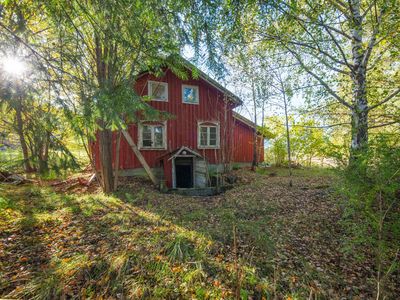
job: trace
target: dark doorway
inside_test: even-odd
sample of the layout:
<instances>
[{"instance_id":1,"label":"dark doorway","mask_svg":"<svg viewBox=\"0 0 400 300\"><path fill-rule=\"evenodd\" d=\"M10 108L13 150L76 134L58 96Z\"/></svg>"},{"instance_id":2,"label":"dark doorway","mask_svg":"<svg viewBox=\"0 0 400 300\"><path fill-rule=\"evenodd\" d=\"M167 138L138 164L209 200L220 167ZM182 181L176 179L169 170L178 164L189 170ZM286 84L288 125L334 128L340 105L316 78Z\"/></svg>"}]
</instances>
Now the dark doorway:
<instances>
[{"instance_id":1,"label":"dark doorway","mask_svg":"<svg viewBox=\"0 0 400 300\"><path fill-rule=\"evenodd\" d=\"M193 160L190 156L189 158L183 157L178 157L175 159L176 181L176 187L179 188L192 188L193 186Z\"/></svg>"}]
</instances>

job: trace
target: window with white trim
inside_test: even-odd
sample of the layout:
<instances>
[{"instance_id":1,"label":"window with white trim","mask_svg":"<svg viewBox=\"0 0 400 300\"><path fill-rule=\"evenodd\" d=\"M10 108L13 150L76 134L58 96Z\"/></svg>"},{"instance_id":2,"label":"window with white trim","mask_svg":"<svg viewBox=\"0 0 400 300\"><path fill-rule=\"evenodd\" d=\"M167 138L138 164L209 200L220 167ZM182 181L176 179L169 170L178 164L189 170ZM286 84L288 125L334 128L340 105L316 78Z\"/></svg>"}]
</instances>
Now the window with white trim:
<instances>
[{"instance_id":1,"label":"window with white trim","mask_svg":"<svg viewBox=\"0 0 400 300\"><path fill-rule=\"evenodd\" d=\"M220 146L220 137L219 124L215 122L215 125L211 125L205 122L206 124L202 125L204 124L199 123L198 128L198 148L212 148L210 149L219 148Z\"/></svg>"},{"instance_id":2,"label":"window with white trim","mask_svg":"<svg viewBox=\"0 0 400 300\"><path fill-rule=\"evenodd\" d=\"M182 85L182 101L183 103L194 104L199 104L199 90L198 86L184 85Z\"/></svg>"},{"instance_id":3,"label":"window with white trim","mask_svg":"<svg viewBox=\"0 0 400 300\"><path fill-rule=\"evenodd\" d=\"M168 102L168 84L164 82L150 81L148 81L148 95L149 95L153 96L152 100L159 101L163 101Z\"/></svg>"},{"instance_id":4,"label":"window with white trim","mask_svg":"<svg viewBox=\"0 0 400 300\"><path fill-rule=\"evenodd\" d=\"M162 150L166 150L166 123L162 124L142 124L139 128L139 149Z\"/></svg>"}]
</instances>

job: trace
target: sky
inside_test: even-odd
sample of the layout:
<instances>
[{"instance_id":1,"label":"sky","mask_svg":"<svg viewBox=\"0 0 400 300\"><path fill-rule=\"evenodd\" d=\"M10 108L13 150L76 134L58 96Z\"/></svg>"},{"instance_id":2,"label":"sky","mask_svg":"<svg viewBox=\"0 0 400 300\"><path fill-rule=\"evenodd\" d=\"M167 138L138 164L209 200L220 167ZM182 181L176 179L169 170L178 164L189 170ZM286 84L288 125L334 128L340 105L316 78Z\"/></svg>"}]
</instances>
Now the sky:
<instances>
[{"instance_id":1,"label":"sky","mask_svg":"<svg viewBox=\"0 0 400 300\"><path fill-rule=\"evenodd\" d=\"M235 109L236 112L247 118L252 121L254 121L254 107L252 99L252 90L250 85L243 82L241 83L234 82L231 77L227 76L221 81L221 79L218 80L214 75L205 65L200 62L193 62L194 52L190 47L185 47L182 52L182 56L186 59L192 62L197 67L202 71L218 82L225 87L234 94L243 100L244 104L241 106ZM284 110L282 106L278 106L270 103L265 105L264 117L276 115L283 116L284 114ZM291 101L291 106L289 109L289 113L294 113L294 109L301 107L304 103L304 99L300 96L295 95ZM257 124L261 126L262 120L262 109L257 107ZM224 66L228 69L228 72L230 68L228 64Z\"/></svg>"}]
</instances>

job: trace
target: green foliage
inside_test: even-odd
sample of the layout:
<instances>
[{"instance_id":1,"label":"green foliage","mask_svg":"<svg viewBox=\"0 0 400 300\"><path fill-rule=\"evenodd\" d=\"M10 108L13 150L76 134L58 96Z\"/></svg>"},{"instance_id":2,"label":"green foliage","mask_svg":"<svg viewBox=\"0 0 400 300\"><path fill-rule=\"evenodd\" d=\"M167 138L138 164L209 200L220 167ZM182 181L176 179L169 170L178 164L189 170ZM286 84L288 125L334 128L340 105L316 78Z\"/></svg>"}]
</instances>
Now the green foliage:
<instances>
[{"instance_id":1,"label":"green foliage","mask_svg":"<svg viewBox=\"0 0 400 300\"><path fill-rule=\"evenodd\" d=\"M125 193L125 195L128 200L131 204L133 204L139 200L143 197L145 191L144 190L143 188L142 191L136 194L136 198L133 198L132 194L128 193Z\"/></svg>"},{"instance_id":2,"label":"green foliage","mask_svg":"<svg viewBox=\"0 0 400 300\"><path fill-rule=\"evenodd\" d=\"M343 241L346 252L364 259L362 253L353 253L354 245L373 248L375 252L377 265L377 279L383 285L388 276L399 267L395 260L396 251L400 249L396 245L400 245L400 149L397 143L392 140L390 136L380 135L371 141L367 151L357 155L357 159L351 162L349 166L340 172L343 178L341 192L346 197L343 203L343 230L350 232L356 238Z\"/></svg>"},{"instance_id":3,"label":"green foliage","mask_svg":"<svg viewBox=\"0 0 400 300\"><path fill-rule=\"evenodd\" d=\"M232 169L235 170L240 170L243 168L236 162L234 162L232 166Z\"/></svg>"},{"instance_id":4,"label":"green foliage","mask_svg":"<svg viewBox=\"0 0 400 300\"><path fill-rule=\"evenodd\" d=\"M209 178L210 177L217 177L219 173L217 167L215 166L210 166L208 169Z\"/></svg>"},{"instance_id":5,"label":"green foliage","mask_svg":"<svg viewBox=\"0 0 400 300\"><path fill-rule=\"evenodd\" d=\"M165 250L166 255L168 255L172 260L186 262L191 253L189 252L193 252L193 249L189 240L184 236L177 236L174 240L166 245Z\"/></svg>"},{"instance_id":6,"label":"green foliage","mask_svg":"<svg viewBox=\"0 0 400 300\"><path fill-rule=\"evenodd\" d=\"M321 158L322 157L330 156L329 150L331 149L331 138L327 130L319 128L317 120L311 117L302 117L299 122L295 120L294 116L290 116L290 133L291 151L292 159L295 164L306 163L311 166L312 159L317 157ZM266 149L267 157L272 157L275 161L276 166L287 164L287 133L286 128L284 125L284 118L274 117L265 118L266 127L271 128L270 130L275 138L271 139L269 146Z\"/></svg>"}]
</instances>

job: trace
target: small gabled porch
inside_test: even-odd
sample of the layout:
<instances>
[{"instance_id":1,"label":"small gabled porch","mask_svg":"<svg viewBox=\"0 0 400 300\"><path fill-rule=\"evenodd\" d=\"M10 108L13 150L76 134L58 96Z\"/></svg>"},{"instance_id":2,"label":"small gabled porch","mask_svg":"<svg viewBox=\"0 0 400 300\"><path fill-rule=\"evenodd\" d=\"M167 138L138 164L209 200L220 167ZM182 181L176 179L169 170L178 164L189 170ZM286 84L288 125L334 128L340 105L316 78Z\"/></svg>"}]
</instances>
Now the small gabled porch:
<instances>
[{"instance_id":1,"label":"small gabled porch","mask_svg":"<svg viewBox=\"0 0 400 300\"><path fill-rule=\"evenodd\" d=\"M158 157L158 159L163 166L166 183L167 188L194 188L199 187L203 188L208 186L208 159L196 151L185 146L183 146Z\"/></svg>"}]
</instances>

